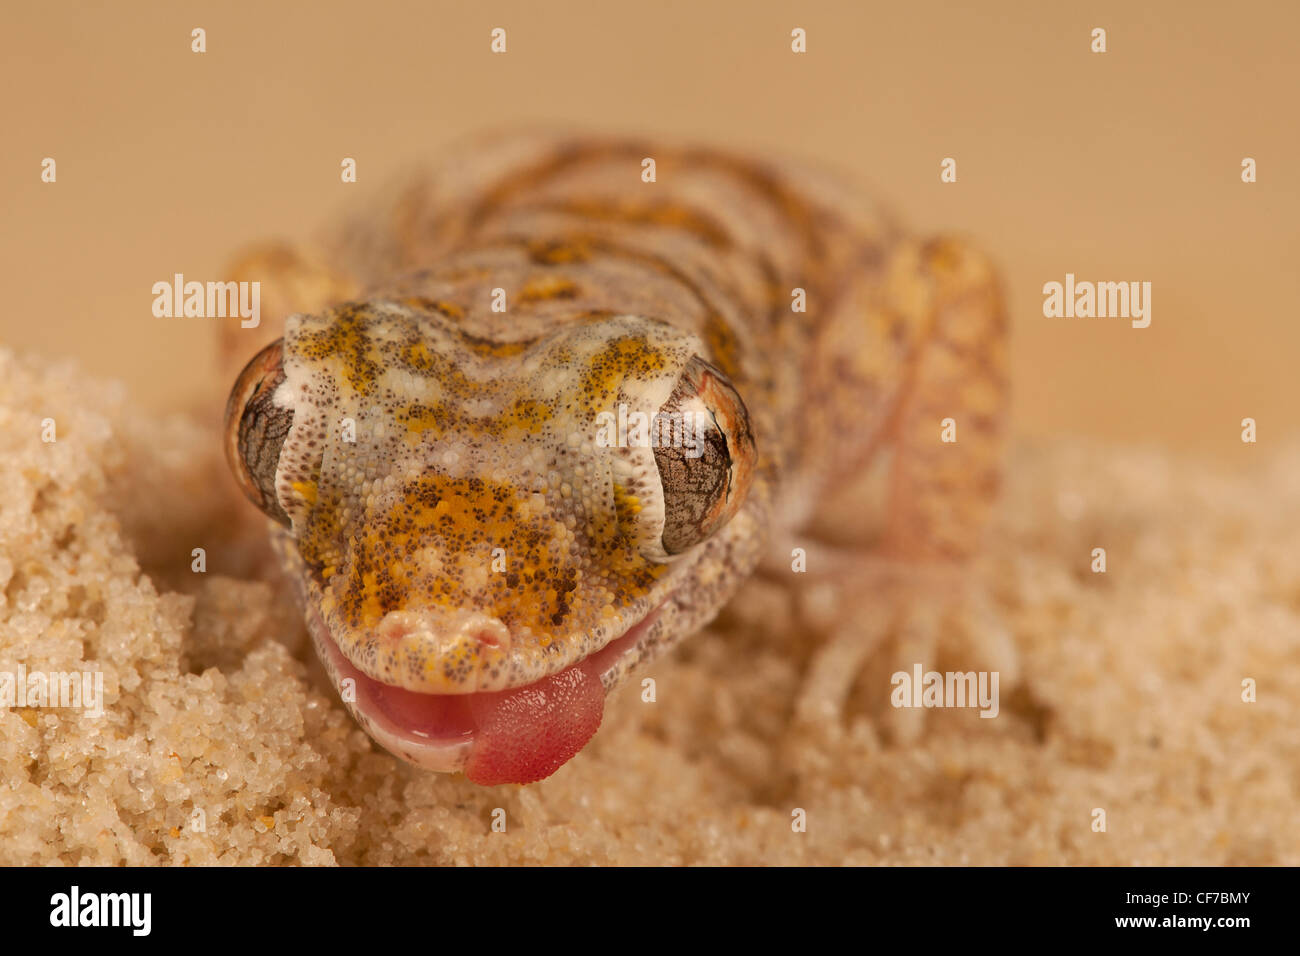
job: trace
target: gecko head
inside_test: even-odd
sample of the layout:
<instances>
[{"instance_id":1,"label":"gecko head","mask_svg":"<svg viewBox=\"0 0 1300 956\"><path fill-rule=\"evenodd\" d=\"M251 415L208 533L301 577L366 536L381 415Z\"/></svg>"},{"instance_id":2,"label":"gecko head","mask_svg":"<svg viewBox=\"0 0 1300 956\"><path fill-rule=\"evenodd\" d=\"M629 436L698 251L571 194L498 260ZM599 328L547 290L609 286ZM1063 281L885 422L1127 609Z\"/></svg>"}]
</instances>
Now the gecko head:
<instances>
[{"instance_id":1,"label":"gecko head","mask_svg":"<svg viewBox=\"0 0 1300 956\"><path fill-rule=\"evenodd\" d=\"M473 332L426 303L378 301L290 318L284 337L258 354L239 377L227 406L226 447L233 471L249 499L278 523L277 546L301 588L317 652L356 719L381 745L410 762L436 770L463 770L477 783L528 782L547 776L581 749L599 726L605 695L637 662L711 618L754 560L758 518L746 508L757 461L746 405L726 375L707 361L698 337L647 317L614 316L553 322L531 339Z\"/></svg>"}]
</instances>

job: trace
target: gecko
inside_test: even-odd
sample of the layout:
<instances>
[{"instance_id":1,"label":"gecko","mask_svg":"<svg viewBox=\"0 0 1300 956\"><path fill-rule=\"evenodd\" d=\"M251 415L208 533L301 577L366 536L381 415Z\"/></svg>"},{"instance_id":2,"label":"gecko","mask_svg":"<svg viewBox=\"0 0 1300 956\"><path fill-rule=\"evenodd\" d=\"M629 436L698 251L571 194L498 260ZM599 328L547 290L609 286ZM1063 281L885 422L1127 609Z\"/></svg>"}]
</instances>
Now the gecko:
<instances>
[{"instance_id":1,"label":"gecko","mask_svg":"<svg viewBox=\"0 0 1300 956\"><path fill-rule=\"evenodd\" d=\"M762 562L787 556L833 490L868 474L879 487L879 516L861 552L897 567L959 567L974 551L997 491L1006 394L1006 320L998 274L986 256L954 237L912 238L855 184L806 163L634 139L515 135L484 139L456 152L311 252L278 243L255 248L232 269L237 278L260 278L287 318L253 346L240 330L234 350L261 347L238 375L226 405L224 449L241 490L270 520L273 549L298 590L316 653L355 720L382 747L411 764L489 785L539 781L573 758L598 730L607 696L637 668L708 624ZM940 442L942 420L960 421L961 441Z\"/></svg>"}]
</instances>

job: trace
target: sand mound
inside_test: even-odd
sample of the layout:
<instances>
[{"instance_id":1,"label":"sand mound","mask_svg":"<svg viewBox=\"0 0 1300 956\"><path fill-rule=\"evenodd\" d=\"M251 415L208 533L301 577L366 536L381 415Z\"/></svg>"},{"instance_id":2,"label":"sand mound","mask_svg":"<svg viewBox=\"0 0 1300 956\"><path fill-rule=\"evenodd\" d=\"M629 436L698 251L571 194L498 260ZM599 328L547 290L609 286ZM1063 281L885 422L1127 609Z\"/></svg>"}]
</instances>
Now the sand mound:
<instances>
[{"instance_id":1,"label":"sand mound","mask_svg":"<svg viewBox=\"0 0 1300 956\"><path fill-rule=\"evenodd\" d=\"M0 355L0 672L101 671L104 714L38 705L0 710L0 863L979 863L1300 864L1300 829L1293 824L1300 778L1300 482L1300 450L1248 449L1261 463L1242 479L1150 453L1073 446L1015 450L1002 512L976 574L1005 642L970 646L1005 673L1000 718L980 721L973 711L930 713L910 743L879 714L880 677L907 655L890 645L833 717L809 721L808 676L826 664L825 622L839 614L870 614L871 600L841 612L833 593L814 627L800 620L808 602L771 582L752 585L720 623L651 667L658 701L644 704L633 686L611 699L604 727L587 751L542 785L486 789L408 768L374 748L324 687L283 584L268 568L259 522L233 496L214 432L181 419L159 420L132 410L120 388L84 379L75 368ZM1108 573L1088 570L1092 547L1108 548ZM1256 679L1258 702L1242 702L1242 679ZM791 832L793 809L807 811L807 832ZM1106 810L1107 832L1093 832L1093 808ZM204 548L206 572L192 571L193 549ZM53 419L57 441L42 442L43 419ZM495 809L504 809L505 832L492 832Z\"/></svg>"}]
</instances>

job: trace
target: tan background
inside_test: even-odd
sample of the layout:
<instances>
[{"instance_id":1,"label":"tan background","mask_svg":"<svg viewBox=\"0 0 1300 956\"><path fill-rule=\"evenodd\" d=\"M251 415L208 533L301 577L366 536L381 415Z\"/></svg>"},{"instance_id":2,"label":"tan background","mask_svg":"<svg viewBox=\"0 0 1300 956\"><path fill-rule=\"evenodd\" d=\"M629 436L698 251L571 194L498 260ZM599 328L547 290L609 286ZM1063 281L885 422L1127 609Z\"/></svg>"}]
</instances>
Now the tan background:
<instances>
[{"instance_id":1,"label":"tan background","mask_svg":"<svg viewBox=\"0 0 1300 956\"><path fill-rule=\"evenodd\" d=\"M1098 435L1243 459L1237 424L1247 414L1259 419L1262 440L1295 431L1300 353L1296 265L1300 247L1297 3L876 4L858 3L312 3L9 4L0 41L4 149L0 153L0 265L5 297L0 342L77 358L93 373L123 378L150 406L216 408L210 353L216 319L154 319L150 286L176 272L210 280L241 242L273 236L306 237L380 188L388 176L471 132L520 122L703 138L757 150L778 149L837 165L868 180L916 229L972 233L1004 265L1013 315L1016 426L1022 435ZM1133 331L1123 319L1043 319L1041 286L1071 270L1081 279L1152 281L1152 328ZM360 183L339 183L339 159L358 158ZM508 29L509 53L489 54L489 29ZM939 184L939 160L958 159L958 184ZM1110 52L1089 53L1092 27L1108 28ZM808 30L808 54L788 51L792 26ZM1240 160L1257 158L1260 182L1240 183ZM58 160L58 184L38 180L43 156ZM190 53L190 29L207 28L208 53Z\"/></svg>"}]
</instances>

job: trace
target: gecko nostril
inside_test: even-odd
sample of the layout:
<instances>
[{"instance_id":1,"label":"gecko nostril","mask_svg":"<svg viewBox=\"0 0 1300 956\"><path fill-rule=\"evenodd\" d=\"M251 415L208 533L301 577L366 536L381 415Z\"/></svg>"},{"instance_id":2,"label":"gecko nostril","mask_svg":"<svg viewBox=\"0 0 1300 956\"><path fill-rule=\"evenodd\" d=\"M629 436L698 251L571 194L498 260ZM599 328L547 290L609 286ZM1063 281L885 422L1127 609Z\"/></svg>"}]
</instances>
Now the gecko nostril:
<instances>
[{"instance_id":1,"label":"gecko nostril","mask_svg":"<svg viewBox=\"0 0 1300 956\"><path fill-rule=\"evenodd\" d=\"M436 655L457 653L457 648L465 649L476 645L497 650L508 650L512 643L510 631L500 619L479 612L449 611L440 609L424 608L420 609L401 609L388 612L375 627L375 635L387 645L391 646L413 641Z\"/></svg>"},{"instance_id":2,"label":"gecko nostril","mask_svg":"<svg viewBox=\"0 0 1300 956\"><path fill-rule=\"evenodd\" d=\"M408 622L401 619L393 619L391 616L384 621L379 629L380 636L389 641L400 642L414 632L415 628Z\"/></svg>"}]
</instances>

